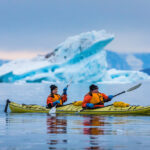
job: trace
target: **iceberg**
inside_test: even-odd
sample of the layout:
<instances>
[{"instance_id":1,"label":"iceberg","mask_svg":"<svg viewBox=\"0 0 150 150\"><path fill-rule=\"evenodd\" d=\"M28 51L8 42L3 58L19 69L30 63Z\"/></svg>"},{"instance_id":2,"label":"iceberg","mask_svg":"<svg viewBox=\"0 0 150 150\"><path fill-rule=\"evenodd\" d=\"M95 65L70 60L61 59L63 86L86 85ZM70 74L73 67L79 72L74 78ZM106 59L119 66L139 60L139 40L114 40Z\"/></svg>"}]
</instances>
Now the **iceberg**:
<instances>
[{"instance_id":1,"label":"iceberg","mask_svg":"<svg viewBox=\"0 0 150 150\"><path fill-rule=\"evenodd\" d=\"M114 35L110 34L103 30L99 31L93 31L84 33L74 36L68 38L62 43L57 46L52 52L47 54L44 56L38 56L32 59L28 60L17 60L11 61L6 64L3 64L0 68L0 82L8 82L12 83L17 82L68 82L71 78L74 83L91 82L117 83L119 82L123 83L132 82L139 80L149 79L149 76L143 73L136 71L124 71L112 69L108 70L108 66L106 56L107 54L104 48L114 39Z\"/></svg>"},{"instance_id":2,"label":"iceberg","mask_svg":"<svg viewBox=\"0 0 150 150\"><path fill-rule=\"evenodd\" d=\"M110 69L110 71L109 69L103 78L102 81L104 83L130 83L143 80L148 80L150 79L150 75L149 77L148 75L144 73L139 71L123 70Z\"/></svg>"}]
</instances>

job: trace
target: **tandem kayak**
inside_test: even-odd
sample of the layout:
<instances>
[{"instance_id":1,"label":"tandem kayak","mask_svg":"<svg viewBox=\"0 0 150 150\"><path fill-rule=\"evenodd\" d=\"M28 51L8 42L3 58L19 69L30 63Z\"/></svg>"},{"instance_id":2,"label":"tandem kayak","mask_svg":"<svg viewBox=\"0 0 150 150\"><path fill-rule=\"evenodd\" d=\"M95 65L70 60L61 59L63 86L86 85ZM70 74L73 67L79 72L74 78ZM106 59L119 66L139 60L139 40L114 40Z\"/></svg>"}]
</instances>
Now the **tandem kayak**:
<instances>
[{"instance_id":1,"label":"tandem kayak","mask_svg":"<svg viewBox=\"0 0 150 150\"><path fill-rule=\"evenodd\" d=\"M115 107L112 105L106 106L101 108L89 109L84 109L80 106L74 106L71 102L71 104L64 105L56 108L56 113L60 113L77 114L87 114L104 115L114 115L119 114L119 115L123 114L132 115L150 115L150 106L138 106L120 107ZM50 109L48 109L42 106L38 105L31 105L19 104L11 101L10 100L8 104L11 111L11 112L16 113L49 113Z\"/></svg>"}]
</instances>

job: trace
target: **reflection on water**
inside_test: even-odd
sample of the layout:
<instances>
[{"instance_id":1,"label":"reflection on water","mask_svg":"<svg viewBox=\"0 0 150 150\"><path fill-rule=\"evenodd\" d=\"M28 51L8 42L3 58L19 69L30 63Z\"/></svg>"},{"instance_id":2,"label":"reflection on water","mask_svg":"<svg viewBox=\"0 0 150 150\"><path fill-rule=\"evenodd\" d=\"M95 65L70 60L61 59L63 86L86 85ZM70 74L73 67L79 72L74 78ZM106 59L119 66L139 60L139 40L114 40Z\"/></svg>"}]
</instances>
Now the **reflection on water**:
<instances>
[{"instance_id":1,"label":"reflection on water","mask_svg":"<svg viewBox=\"0 0 150 150\"><path fill-rule=\"evenodd\" d=\"M47 133L54 134L66 134L67 132L67 122L66 118L62 119L57 118L56 116L52 116L48 115L47 120Z\"/></svg>"},{"instance_id":2,"label":"reflection on water","mask_svg":"<svg viewBox=\"0 0 150 150\"><path fill-rule=\"evenodd\" d=\"M86 148L87 150L94 149L96 150L103 149L103 148L99 146L99 143L102 142L98 140L98 136L94 136L97 135L104 135L104 129L102 128L105 124L105 122L104 117L96 116L92 116L86 117L85 115L83 122L84 127L83 129L83 133L89 135L89 144L90 146Z\"/></svg>"},{"instance_id":3,"label":"reflection on water","mask_svg":"<svg viewBox=\"0 0 150 150\"><path fill-rule=\"evenodd\" d=\"M100 127L105 125L104 118L105 117L92 116L90 117L84 117L83 125L85 126L84 129L84 133L83 131L84 134L95 135L103 135L104 133L104 129Z\"/></svg>"},{"instance_id":4,"label":"reflection on water","mask_svg":"<svg viewBox=\"0 0 150 150\"><path fill-rule=\"evenodd\" d=\"M47 116L47 134L49 134L49 136L47 144L49 145L49 149L70 149L67 147L71 147L71 149L84 149L88 150L92 149L99 150L104 149L102 150L109 149L127 149L132 147L146 144L150 146L149 142L148 141L150 135L145 132L143 132L143 125L147 127L146 131L150 130L149 129L149 128L146 124L150 123L149 117L144 117L144 118L139 116L135 117L129 116L93 116L95 115L88 116L84 116L76 115L78 116L64 115L48 116L50 115ZM141 136L142 139L139 139L138 136Z\"/></svg>"},{"instance_id":5,"label":"reflection on water","mask_svg":"<svg viewBox=\"0 0 150 150\"><path fill-rule=\"evenodd\" d=\"M150 137L150 116L112 116L80 115L64 115L66 114L59 115L55 115L51 116L46 114L17 114L9 113L7 114L0 114L0 149L4 149L8 150L13 149L19 150L34 149L48 149L69 150L84 149L88 150L93 149L97 150L120 149L149 149L150 145L149 141Z\"/></svg>"},{"instance_id":6,"label":"reflection on water","mask_svg":"<svg viewBox=\"0 0 150 150\"><path fill-rule=\"evenodd\" d=\"M47 134L50 134L49 139L47 144L50 144L49 149L54 149L60 148L56 146L64 145L62 146L67 145L69 139L66 138L68 133L69 134L75 134L77 133L76 130L79 130L78 134L88 135L88 143L87 143L89 146L83 148L88 149L101 149L100 144L100 142L97 135L104 135L104 128L100 128L102 127L106 124L109 124L105 122L105 117L95 116L82 116L83 118L83 120L69 120L68 117L70 118L72 116L63 116L62 115L60 119L58 115L52 116L48 115L47 118ZM78 135L78 139L71 139L78 141L81 146L81 141L85 139L79 139L80 135L79 137ZM63 138L56 138L56 135L60 135L61 134L67 134L65 135L61 137ZM73 128L70 125L80 126L77 128ZM84 143L82 143L83 145L84 147ZM81 116L78 117L81 118ZM71 132L70 130L71 127ZM67 130L68 128L68 132ZM70 123L67 123L68 122Z\"/></svg>"},{"instance_id":7,"label":"reflection on water","mask_svg":"<svg viewBox=\"0 0 150 150\"><path fill-rule=\"evenodd\" d=\"M66 140L65 135L64 136L62 139L58 139L57 137L56 140L54 136L52 136L52 135L67 134L67 119L65 115L63 118L56 117L58 116L53 114L51 115L47 115L47 134L49 134L50 135L49 139L47 143L49 145L49 149L56 149L57 144L58 146L64 144L62 145L67 144L67 138Z\"/></svg>"}]
</instances>

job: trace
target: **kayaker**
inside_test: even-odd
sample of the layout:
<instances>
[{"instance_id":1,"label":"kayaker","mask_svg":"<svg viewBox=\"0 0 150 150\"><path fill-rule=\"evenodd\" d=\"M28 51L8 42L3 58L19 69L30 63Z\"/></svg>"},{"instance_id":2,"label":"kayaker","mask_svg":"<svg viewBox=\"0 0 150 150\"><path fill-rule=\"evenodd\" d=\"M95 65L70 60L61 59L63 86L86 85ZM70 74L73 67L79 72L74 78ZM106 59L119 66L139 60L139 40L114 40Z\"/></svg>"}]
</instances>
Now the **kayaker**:
<instances>
[{"instance_id":1,"label":"kayaker","mask_svg":"<svg viewBox=\"0 0 150 150\"><path fill-rule=\"evenodd\" d=\"M50 108L56 105L59 106L63 105L63 103L67 101L67 88L65 88L63 89L63 93L61 97L58 93L57 95L58 89L56 85L51 85L50 88L51 92L47 99L47 108Z\"/></svg>"},{"instance_id":2,"label":"kayaker","mask_svg":"<svg viewBox=\"0 0 150 150\"><path fill-rule=\"evenodd\" d=\"M110 95L108 96L103 93L100 93L98 90L98 86L97 86L93 84L91 85L90 85L89 89L89 93L87 93L84 97L84 99L82 103L82 107L85 108L93 108L104 107L104 103L107 102L109 102L113 97L113 95Z\"/></svg>"}]
</instances>

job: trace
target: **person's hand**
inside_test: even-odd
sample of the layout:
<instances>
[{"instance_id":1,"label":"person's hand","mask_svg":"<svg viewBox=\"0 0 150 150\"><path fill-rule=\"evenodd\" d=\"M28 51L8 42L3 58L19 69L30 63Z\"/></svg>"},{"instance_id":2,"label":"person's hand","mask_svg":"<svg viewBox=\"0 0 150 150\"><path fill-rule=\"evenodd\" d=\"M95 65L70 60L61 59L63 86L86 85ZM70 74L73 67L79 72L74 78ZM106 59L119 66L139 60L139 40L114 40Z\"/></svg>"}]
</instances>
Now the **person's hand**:
<instances>
[{"instance_id":1,"label":"person's hand","mask_svg":"<svg viewBox=\"0 0 150 150\"><path fill-rule=\"evenodd\" d=\"M60 101L59 100L55 101L58 103L56 104L60 104Z\"/></svg>"},{"instance_id":2,"label":"person's hand","mask_svg":"<svg viewBox=\"0 0 150 150\"><path fill-rule=\"evenodd\" d=\"M94 108L94 104L90 103L88 103L87 102L86 107L90 108Z\"/></svg>"},{"instance_id":3,"label":"person's hand","mask_svg":"<svg viewBox=\"0 0 150 150\"><path fill-rule=\"evenodd\" d=\"M53 101L53 106L57 105L55 104L60 104L60 101L58 100L54 102Z\"/></svg>"},{"instance_id":4,"label":"person's hand","mask_svg":"<svg viewBox=\"0 0 150 150\"><path fill-rule=\"evenodd\" d=\"M111 100L114 96L113 95L109 95L108 98Z\"/></svg>"},{"instance_id":5,"label":"person's hand","mask_svg":"<svg viewBox=\"0 0 150 150\"><path fill-rule=\"evenodd\" d=\"M67 95L67 88L66 86L63 90L63 95Z\"/></svg>"}]
</instances>

